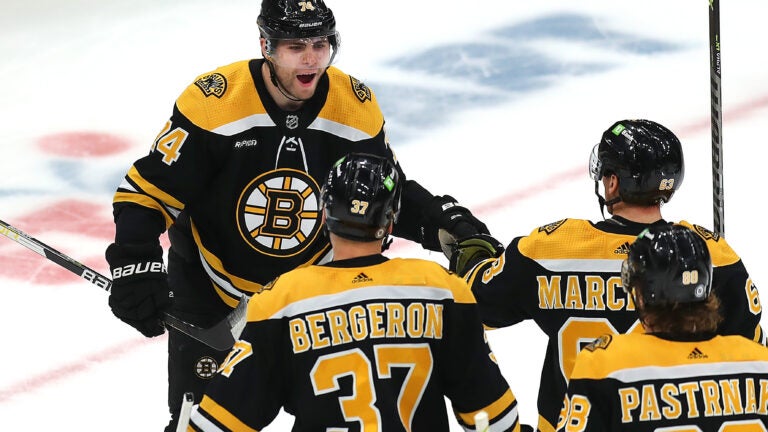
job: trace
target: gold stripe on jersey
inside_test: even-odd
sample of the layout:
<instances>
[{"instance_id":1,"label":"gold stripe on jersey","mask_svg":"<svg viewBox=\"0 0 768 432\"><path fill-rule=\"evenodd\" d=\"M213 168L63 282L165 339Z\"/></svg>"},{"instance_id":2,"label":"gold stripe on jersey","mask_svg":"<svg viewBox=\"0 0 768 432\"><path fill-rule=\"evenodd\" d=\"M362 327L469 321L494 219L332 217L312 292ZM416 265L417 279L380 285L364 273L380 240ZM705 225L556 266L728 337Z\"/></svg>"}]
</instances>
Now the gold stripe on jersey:
<instances>
[{"instance_id":1,"label":"gold stripe on jersey","mask_svg":"<svg viewBox=\"0 0 768 432\"><path fill-rule=\"evenodd\" d=\"M327 71L329 86L328 100L320 112L317 119L308 127L312 129L320 129L348 139L352 141L360 141L377 135L383 126L384 118L373 92L358 81L334 67L330 67ZM366 96L361 100L355 90L364 87ZM370 94L370 99L366 98Z\"/></svg>"},{"instance_id":2,"label":"gold stripe on jersey","mask_svg":"<svg viewBox=\"0 0 768 432\"><path fill-rule=\"evenodd\" d=\"M533 230L528 236L521 239L518 246L520 251L524 256L542 263L553 263L562 262L561 266L565 266L567 262L573 262L573 271L582 271L590 265L597 266L591 271L620 271L621 261L626 257L613 252L624 242L634 240L635 236L618 234L612 235L598 229L591 225L589 221L580 219L565 219L554 230L548 230L543 227ZM555 271L568 271L568 268L559 268ZM619 267L613 267L617 262Z\"/></svg>"},{"instance_id":3,"label":"gold stripe on jersey","mask_svg":"<svg viewBox=\"0 0 768 432\"><path fill-rule=\"evenodd\" d=\"M126 202L134 203L160 212L165 220L165 226L167 230L172 225L174 221L171 215L166 211L165 207L149 196L131 192L116 192L113 198L113 203Z\"/></svg>"},{"instance_id":4,"label":"gold stripe on jersey","mask_svg":"<svg viewBox=\"0 0 768 432\"><path fill-rule=\"evenodd\" d=\"M465 413L457 412L457 414L466 425L475 426L474 416L481 411L486 411L486 412L491 423L495 423L494 419L498 417L509 407L515 404L516 400L511 390L507 389L503 395L495 401L483 408L469 413ZM517 409L515 407L515 418Z\"/></svg>"},{"instance_id":5,"label":"gold stripe on jersey","mask_svg":"<svg viewBox=\"0 0 768 432\"><path fill-rule=\"evenodd\" d=\"M556 432L556 428L552 425L550 424L548 420L541 415L538 416L538 421L537 428L539 432Z\"/></svg>"},{"instance_id":6,"label":"gold stripe on jersey","mask_svg":"<svg viewBox=\"0 0 768 432\"><path fill-rule=\"evenodd\" d=\"M689 419L747 415L768 416L768 349L740 336L718 336L706 341L675 342L664 340L651 335L632 335L616 335L600 348L590 347L581 352L571 378L572 385L583 379L599 388L601 379L613 379L619 382L617 390L610 392L615 396L622 423L635 423L639 421L653 421L678 420L681 416ZM571 404L580 403L579 412L589 412L589 400L576 394L571 399Z\"/></svg>"},{"instance_id":7,"label":"gold stripe on jersey","mask_svg":"<svg viewBox=\"0 0 768 432\"><path fill-rule=\"evenodd\" d=\"M565 219L555 224L537 228L519 242L519 250L525 256L536 261L547 269L554 271L594 271L619 272L621 263L626 256L626 252L622 246L625 241L632 243L636 237L632 235L607 233L594 227L588 220L578 219ZM679 224L694 230L706 240L715 267L733 264L739 260L738 256L723 238L687 221L680 221ZM574 243L579 248L573 248Z\"/></svg>"},{"instance_id":8,"label":"gold stripe on jersey","mask_svg":"<svg viewBox=\"0 0 768 432\"><path fill-rule=\"evenodd\" d=\"M234 275L226 270L220 258L211 252L203 245L198 231L193 220L190 226L194 241L198 248L201 256L201 263L206 273L213 283L214 289L222 300L231 307L236 307L239 302L242 295L252 295L263 290L264 285ZM330 244L323 248L306 262L296 267L298 268L306 267L318 261L330 250Z\"/></svg>"},{"instance_id":9,"label":"gold stripe on jersey","mask_svg":"<svg viewBox=\"0 0 768 432\"><path fill-rule=\"evenodd\" d=\"M176 101L176 106L183 115L198 127L210 131L248 119L258 123L268 121L265 109L260 99L256 97L242 97L242 93L255 93L256 91L248 60L244 60L220 67L214 71L200 75L196 78L195 82L189 85ZM213 96L202 90L197 83L209 76L220 76L223 80L223 93ZM238 132L237 127L218 129L220 133L224 132L228 135L232 135ZM241 126L241 131L253 126ZM268 125L274 125L270 120Z\"/></svg>"},{"instance_id":10,"label":"gold stripe on jersey","mask_svg":"<svg viewBox=\"0 0 768 432\"><path fill-rule=\"evenodd\" d=\"M710 340L691 342L668 341L646 333L632 333L613 336L606 349L597 348L592 351L588 349L582 350L571 375L571 379L594 379L615 378L625 380L632 380L632 371L653 364L652 368L644 370L645 376L650 379L665 378L666 370L674 371L671 377L682 377L691 375L688 371L700 372L699 365L711 368L716 367L724 372L728 370L741 367L737 364L730 366L725 362L737 357L733 356L728 357L728 353L738 351L738 358L749 359L759 359L763 364L758 367L768 374L768 350L763 346L740 336L716 336ZM634 354L645 353L644 355L620 355L629 352Z\"/></svg>"},{"instance_id":11,"label":"gold stripe on jersey","mask_svg":"<svg viewBox=\"0 0 768 432\"><path fill-rule=\"evenodd\" d=\"M213 416L214 418L229 430L236 431L251 432L258 432L258 430L251 428L240 420L234 415L208 396L204 395L199 405L201 409Z\"/></svg>"},{"instance_id":12,"label":"gold stripe on jersey","mask_svg":"<svg viewBox=\"0 0 768 432\"><path fill-rule=\"evenodd\" d=\"M167 204L181 211L185 208L184 203L174 197L170 194L162 190L144 178L138 171L135 166L131 166L131 167L126 175L127 178L139 187L142 192L153 197L158 200Z\"/></svg>"},{"instance_id":13,"label":"gold stripe on jersey","mask_svg":"<svg viewBox=\"0 0 768 432\"><path fill-rule=\"evenodd\" d=\"M254 321L270 319L301 313L314 307L321 308L325 302L322 296L341 294L345 296L354 295L349 291L361 288L374 288L363 294L358 294L362 299L387 298L401 295L416 299L418 295L424 295L429 299L439 300L451 298L457 303L476 303L473 295L464 281L435 262L402 258L394 258L375 266L356 268L346 268L319 266L307 266L290 271L279 277L270 290L261 291L258 302L250 302L258 307L249 308L248 321ZM304 287L300 290L275 289L283 285ZM384 290L378 281L383 281L390 291ZM347 304L351 301L342 301L336 304ZM415 291L421 287L422 291Z\"/></svg>"},{"instance_id":14,"label":"gold stripe on jersey","mask_svg":"<svg viewBox=\"0 0 768 432\"><path fill-rule=\"evenodd\" d=\"M240 61L201 75L182 94L176 101L176 105L180 112L198 127L219 134L231 136L256 126L275 126L259 97L242 97L242 93L251 93L256 92L248 61ZM359 90L361 84L335 67L330 67L327 71L330 89L327 100L318 116L307 128L321 130L354 142L372 138L378 134L384 123L383 115L372 92L366 88L371 95L370 99L360 100L355 92L355 82ZM214 94L204 91L197 83L211 76L218 76L223 86L223 92Z\"/></svg>"}]
</instances>

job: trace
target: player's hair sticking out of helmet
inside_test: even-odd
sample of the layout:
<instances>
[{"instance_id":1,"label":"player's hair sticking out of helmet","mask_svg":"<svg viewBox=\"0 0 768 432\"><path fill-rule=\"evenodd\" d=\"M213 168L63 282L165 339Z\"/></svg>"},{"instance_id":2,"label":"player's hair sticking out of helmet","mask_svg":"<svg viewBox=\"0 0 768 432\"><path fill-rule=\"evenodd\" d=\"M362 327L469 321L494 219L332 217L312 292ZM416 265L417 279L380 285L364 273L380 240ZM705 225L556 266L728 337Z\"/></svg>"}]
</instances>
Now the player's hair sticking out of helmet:
<instances>
[{"instance_id":1,"label":"player's hair sticking out of helmet","mask_svg":"<svg viewBox=\"0 0 768 432\"><path fill-rule=\"evenodd\" d=\"M322 207L325 211L326 227L330 232L347 239L364 242L374 241L384 239L388 234L390 225L396 221L399 212L402 187L399 174L395 166L390 160L376 155L361 153L351 153L338 161L330 171L321 192Z\"/></svg>"},{"instance_id":2,"label":"player's hair sticking out of helmet","mask_svg":"<svg viewBox=\"0 0 768 432\"><path fill-rule=\"evenodd\" d=\"M674 133L660 124L649 120L622 120L615 123L603 133L600 143L594 146L590 159L590 176L595 182L595 192L598 198L602 214L604 206L611 206L621 201L632 204L647 205L668 202L683 182L684 174L684 161L681 143ZM612 174L617 175L619 184L619 196L607 201L599 194L598 183L603 177Z\"/></svg>"},{"instance_id":3,"label":"player's hair sticking out of helmet","mask_svg":"<svg viewBox=\"0 0 768 432\"><path fill-rule=\"evenodd\" d=\"M327 38L331 48L331 55L326 68L332 64L340 44L339 34L336 30L336 22L332 10L326 6L323 0L263 0L257 22L261 38L266 40L266 59L270 72L271 81L286 98L295 101L303 101L287 93L276 75L273 54L280 40L293 39Z\"/></svg>"},{"instance_id":4,"label":"player's hair sticking out of helmet","mask_svg":"<svg viewBox=\"0 0 768 432\"><path fill-rule=\"evenodd\" d=\"M721 319L718 309L719 302L716 296L711 293L712 283L712 264L709 250L704 240L696 233L684 226L678 225L651 226L642 232L630 247L627 259L622 264L621 274L623 287L633 298L642 322L656 331L671 333L683 331L690 333L715 331Z\"/></svg>"}]
</instances>

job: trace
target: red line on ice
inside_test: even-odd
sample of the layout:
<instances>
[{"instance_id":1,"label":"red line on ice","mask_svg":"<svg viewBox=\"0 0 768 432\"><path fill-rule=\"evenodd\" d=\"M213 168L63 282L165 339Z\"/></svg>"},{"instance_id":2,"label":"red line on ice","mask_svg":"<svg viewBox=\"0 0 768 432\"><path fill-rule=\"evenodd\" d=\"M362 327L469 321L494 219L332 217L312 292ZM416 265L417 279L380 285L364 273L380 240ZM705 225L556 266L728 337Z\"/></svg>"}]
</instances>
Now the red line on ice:
<instances>
[{"instance_id":1,"label":"red line on ice","mask_svg":"<svg viewBox=\"0 0 768 432\"><path fill-rule=\"evenodd\" d=\"M117 360L141 347L159 340L142 338L123 343L117 346L109 347L97 353L89 355L81 361L70 363L0 389L0 403L4 403L16 396L36 391L61 380L83 373L88 373L96 364ZM545 192L558 186L563 183L586 176L586 155L585 164L563 171L556 173L543 181L537 181L538 186L525 188L504 194L473 207L473 212L480 216L486 216L518 202ZM735 121L748 116L761 109L768 108L768 94L733 108L724 115L723 123ZM710 128L710 120L708 118L675 129L680 137L701 133ZM393 244L394 251L408 246L403 243ZM101 225L97 231L99 235L106 230Z\"/></svg>"}]
</instances>

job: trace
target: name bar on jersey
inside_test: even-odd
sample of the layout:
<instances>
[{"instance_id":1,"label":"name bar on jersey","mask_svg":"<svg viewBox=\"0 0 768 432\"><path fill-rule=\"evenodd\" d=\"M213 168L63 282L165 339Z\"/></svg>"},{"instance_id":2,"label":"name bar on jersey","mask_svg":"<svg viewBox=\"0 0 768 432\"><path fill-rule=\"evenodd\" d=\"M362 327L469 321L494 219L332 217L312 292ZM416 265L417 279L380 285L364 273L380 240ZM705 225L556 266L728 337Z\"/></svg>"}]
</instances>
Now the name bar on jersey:
<instances>
[{"instance_id":1,"label":"name bar on jersey","mask_svg":"<svg viewBox=\"0 0 768 432\"><path fill-rule=\"evenodd\" d=\"M644 367L618 371L609 375L626 383L637 382L646 382L640 388L633 386L623 386L618 389L623 423L633 423L637 421L651 421L664 419L678 419L682 414L690 418L747 415L753 414L768 415L768 379L752 378L768 374L768 363L764 361L747 361L745 362L728 362L666 367ZM663 382L674 378L675 382Z\"/></svg>"},{"instance_id":2,"label":"name bar on jersey","mask_svg":"<svg viewBox=\"0 0 768 432\"><path fill-rule=\"evenodd\" d=\"M294 353L304 352L310 349L319 349L346 344L367 339L405 339L443 339L443 304L415 301L406 304L390 301L357 305L347 308L339 308L309 314L292 319L289 323L290 335Z\"/></svg>"}]
</instances>

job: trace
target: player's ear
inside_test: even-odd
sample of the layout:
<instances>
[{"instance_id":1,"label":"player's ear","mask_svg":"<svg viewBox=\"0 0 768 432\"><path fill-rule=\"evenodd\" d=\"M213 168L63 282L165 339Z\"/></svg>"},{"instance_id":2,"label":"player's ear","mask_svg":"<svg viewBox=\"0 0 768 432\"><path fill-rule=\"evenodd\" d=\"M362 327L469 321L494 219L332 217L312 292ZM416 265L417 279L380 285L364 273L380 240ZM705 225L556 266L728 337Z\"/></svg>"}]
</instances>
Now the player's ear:
<instances>
[{"instance_id":1,"label":"player's ear","mask_svg":"<svg viewBox=\"0 0 768 432\"><path fill-rule=\"evenodd\" d=\"M613 196L618 194L619 185L619 181L618 177L614 174L609 174L603 177L606 179L604 184L606 196Z\"/></svg>"}]
</instances>

